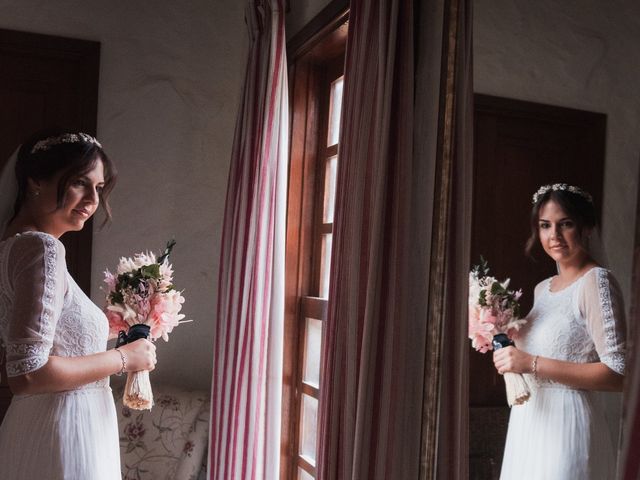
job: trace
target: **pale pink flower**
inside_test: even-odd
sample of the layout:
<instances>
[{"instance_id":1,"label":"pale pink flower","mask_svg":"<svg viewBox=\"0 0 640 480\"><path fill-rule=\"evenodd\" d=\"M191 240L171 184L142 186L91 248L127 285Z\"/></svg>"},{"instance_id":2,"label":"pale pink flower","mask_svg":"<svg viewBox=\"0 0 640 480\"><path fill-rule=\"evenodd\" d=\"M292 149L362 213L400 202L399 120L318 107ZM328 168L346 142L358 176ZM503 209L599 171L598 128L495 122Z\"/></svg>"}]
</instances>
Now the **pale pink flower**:
<instances>
[{"instance_id":1,"label":"pale pink flower","mask_svg":"<svg viewBox=\"0 0 640 480\"><path fill-rule=\"evenodd\" d=\"M109 291L114 291L116 287L116 284L117 280L116 276L109 271L110 270L105 270L104 275L105 275L104 282L107 286Z\"/></svg>"},{"instance_id":2,"label":"pale pink flower","mask_svg":"<svg viewBox=\"0 0 640 480\"><path fill-rule=\"evenodd\" d=\"M144 253L140 253L136 254L133 258L121 257L118 265L117 270L118 275L129 272L134 271L144 266L151 265L157 262L154 254L149 252Z\"/></svg>"},{"instance_id":3,"label":"pale pink flower","mask_svg":"<svg viewBox=\"0 0 640 480\"><path fill-rule=\"evenodd\" d=\"M493 349L491 341L492 341L492 337L490 337L479 335L475 335L472 339L472 345L478 352L485 353Z\"/></svg>"},{"instance_id":4,"label":"pale pink flower","mask_svg":"<svg viewBox=\"0 0 640 480\"><path fill-rule=\"evenodd\" d=\"M130 325L126 323L120 313L112 310L108 310L105 312L108 320L110 334L117 336L120 331L128 331Z\"/></svg>"},{"instance_id":5,"label":"pale pink flower","mask_svg":"<svg viewBox=\"0 0 640 480\"><path fill-rule=\"evenodd\" d=\"M483 308L482 310L481 308L480 318L480 322L483 323L491 324L491 328L497 324L498 322L498 317L493 313L492 309L487 308Z\"/></svg>"}]
</instances>

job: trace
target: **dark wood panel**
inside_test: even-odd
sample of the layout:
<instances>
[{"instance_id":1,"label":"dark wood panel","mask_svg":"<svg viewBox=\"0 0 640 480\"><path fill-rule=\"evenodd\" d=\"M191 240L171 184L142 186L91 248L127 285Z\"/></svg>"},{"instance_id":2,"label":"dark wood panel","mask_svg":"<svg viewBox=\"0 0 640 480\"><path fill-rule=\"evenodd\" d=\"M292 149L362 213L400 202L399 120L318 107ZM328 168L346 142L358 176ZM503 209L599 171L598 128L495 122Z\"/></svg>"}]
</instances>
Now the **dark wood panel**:
<instances>
[{"instance_id":1,"label":"dark wood panel","mask_svg":"<svg viewBox=\"0 0 640 480\"><path fill-rule=\"evenodd\" d=\"M65 38L0 29L0 130L0 169L18 144L36 131L54 126L82 131L95 135L96 128L100 43ZM92 222L87 222L83 231L67 233L61 239L65 246L69 271L83 290L89 295L91 275ZM3 367L3 379L0 385L0 418L3 417L11 397Z\"/></svg>"},{"instance_id":2,"label":"dark wood panel","mask_svg":"<svg viewBox=\"0 0 640 480\"><path fill-rule=\"evenodd\" d=\"M326 321L327 317L327 313L328 303L327 299L316 297L312 297L306 296L302 298L302 308L301 315L302 317L311 318L319 320Z\"/></svg>"}]
</instances>

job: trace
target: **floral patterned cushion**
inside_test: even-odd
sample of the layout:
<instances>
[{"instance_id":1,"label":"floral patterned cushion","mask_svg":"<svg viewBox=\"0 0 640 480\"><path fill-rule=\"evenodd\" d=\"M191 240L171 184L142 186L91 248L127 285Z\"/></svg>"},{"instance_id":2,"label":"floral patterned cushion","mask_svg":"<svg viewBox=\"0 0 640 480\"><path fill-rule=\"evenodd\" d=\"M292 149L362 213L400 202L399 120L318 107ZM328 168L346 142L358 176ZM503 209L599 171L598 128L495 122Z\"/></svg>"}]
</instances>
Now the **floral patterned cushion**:
<instances>
[{"instance_id":1,"label":"floral patterned cushion","mask_svg":"<svg viewBox=\"0 0 640 480\"><path fill-rule=\"evenodd\" d=\"M187 391L171 387L153 384L155 406L149 411L136 411L123 406L122 399L123 386L114 386L113 389L119 420L122 480L191 480L204 479L206 475L206 458L208 435L210 402L207 394L199 391Z\"/></svg>"}]
</instances>

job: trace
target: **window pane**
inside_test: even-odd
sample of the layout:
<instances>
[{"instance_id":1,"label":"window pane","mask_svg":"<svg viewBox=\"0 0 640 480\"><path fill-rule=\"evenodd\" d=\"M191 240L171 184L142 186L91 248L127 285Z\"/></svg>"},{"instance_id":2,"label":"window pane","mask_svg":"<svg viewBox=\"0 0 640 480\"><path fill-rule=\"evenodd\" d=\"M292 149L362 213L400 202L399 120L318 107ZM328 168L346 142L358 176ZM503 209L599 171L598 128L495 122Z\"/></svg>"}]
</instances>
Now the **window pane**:
<instances>
[{"instance_id":1,"label":"window pane","mask_svg":"<svg viewBox=\"0 0 640 480\"><path fill-rule=\"evenodd\" d=\"M328 133L328 146L330 146L338 143L341 111L342 103L343 83L344 77L342 76L334 81L331 86L330 107Z\"/></svg>"},{"instance_id":2,"label":"window pane","mask_svg":"<svg viewBox=\"0 0 640 480\"><path fill-rule=\"evenodd\" d=\"M338 156L334 156L329 158L326 165L325 174L324 204L323 213L323 223L333 223L334 215L337 170Z\"/></svg>"},{"instance_id":3,"label":"window pane","mask_svg":"<svg viewBox=\"0 0 640 480\"><path fill-rule=\"evenodd\" d=\"M301 468L298 468L298 480L314 480L314 477Z\"/></svg>"},{"instance_id":4,"label":"window pane","mask_svg":"<svg viewBox=\"0 0 640 480\"><path fill-rule=\"evenodd\" d=\"M300 430L300 449L299 454L305 458L311 465L315 466L316 462L316 446L317 424L317 420L318 400L308 395L302 394L302 410Z\"/></svg>"},{"instance_id":5,"label":"window pane","mask_svg":"<svg viewBox=\"0 0 640 480\"><path fill-rule=\"evenodd\" d=\"M320 373L321 342L322 340L322 321L306 317L305 334L304 374L303 379L304 382L319 389Z\"/></svg>"},{"instance_id":6,"label":"window pane","mask_svg":"<svg viewBox=\"0 0 640 480\"><path fill-rule=\"evenodd\" d=\"M328 298L329 290L331 260L332 238L332 234L322 234L322 241L320 273L320 278L319 297L324 298Z\"/></svg>"}]
</instances>

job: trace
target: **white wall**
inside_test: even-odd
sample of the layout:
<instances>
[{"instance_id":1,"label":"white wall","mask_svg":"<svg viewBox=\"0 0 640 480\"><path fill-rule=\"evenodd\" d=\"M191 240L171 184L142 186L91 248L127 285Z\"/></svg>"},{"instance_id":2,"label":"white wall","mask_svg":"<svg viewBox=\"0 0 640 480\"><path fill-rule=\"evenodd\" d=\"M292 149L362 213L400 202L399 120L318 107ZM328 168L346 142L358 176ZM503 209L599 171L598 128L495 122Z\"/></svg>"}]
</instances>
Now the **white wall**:
<instances>
[{"instance_id":1,"label":"white wall","mask_svg":"<svg viewBox=\"0 0 640 480\"><path fill-rule=\"evenodd\" d=\"M173 332L169 343L158 342L159 365L151 378L193 388L210 389L219 248L228 170L236 113L241 91L247 45L243 3L236 0L214 0L134 2L59 0L52 2L32 0L5 0L0 3L0 27L98 41L102 44L99 93L98 138L119 169L119 182L111 197L115 220L109 228L94 233L92 297L96 303L102 304L101 273L106 267L114 268L119 257L147 249L160 250L169 238L176 237L177 243L173 257L176 285L185 289L184 313L196 322L181 326Z\"/></svg>"},{"instance_id":2,"label":"white wall","mask_svg":"<svg viewBox=\"0 0 640 480\"><path fill-rule=\"evenodd\" d=\"M607 114L607 133L602 224L603 236L611 267L621 284L628 307L630 291L640 144L640 97L636 92L640 82L640 64L637 60L640 46L640 3L634 0L585 0L577 1L555 0L476 0L474 6L474 60L475 92L599 112Z\"/></svg>"}]
</instances>

